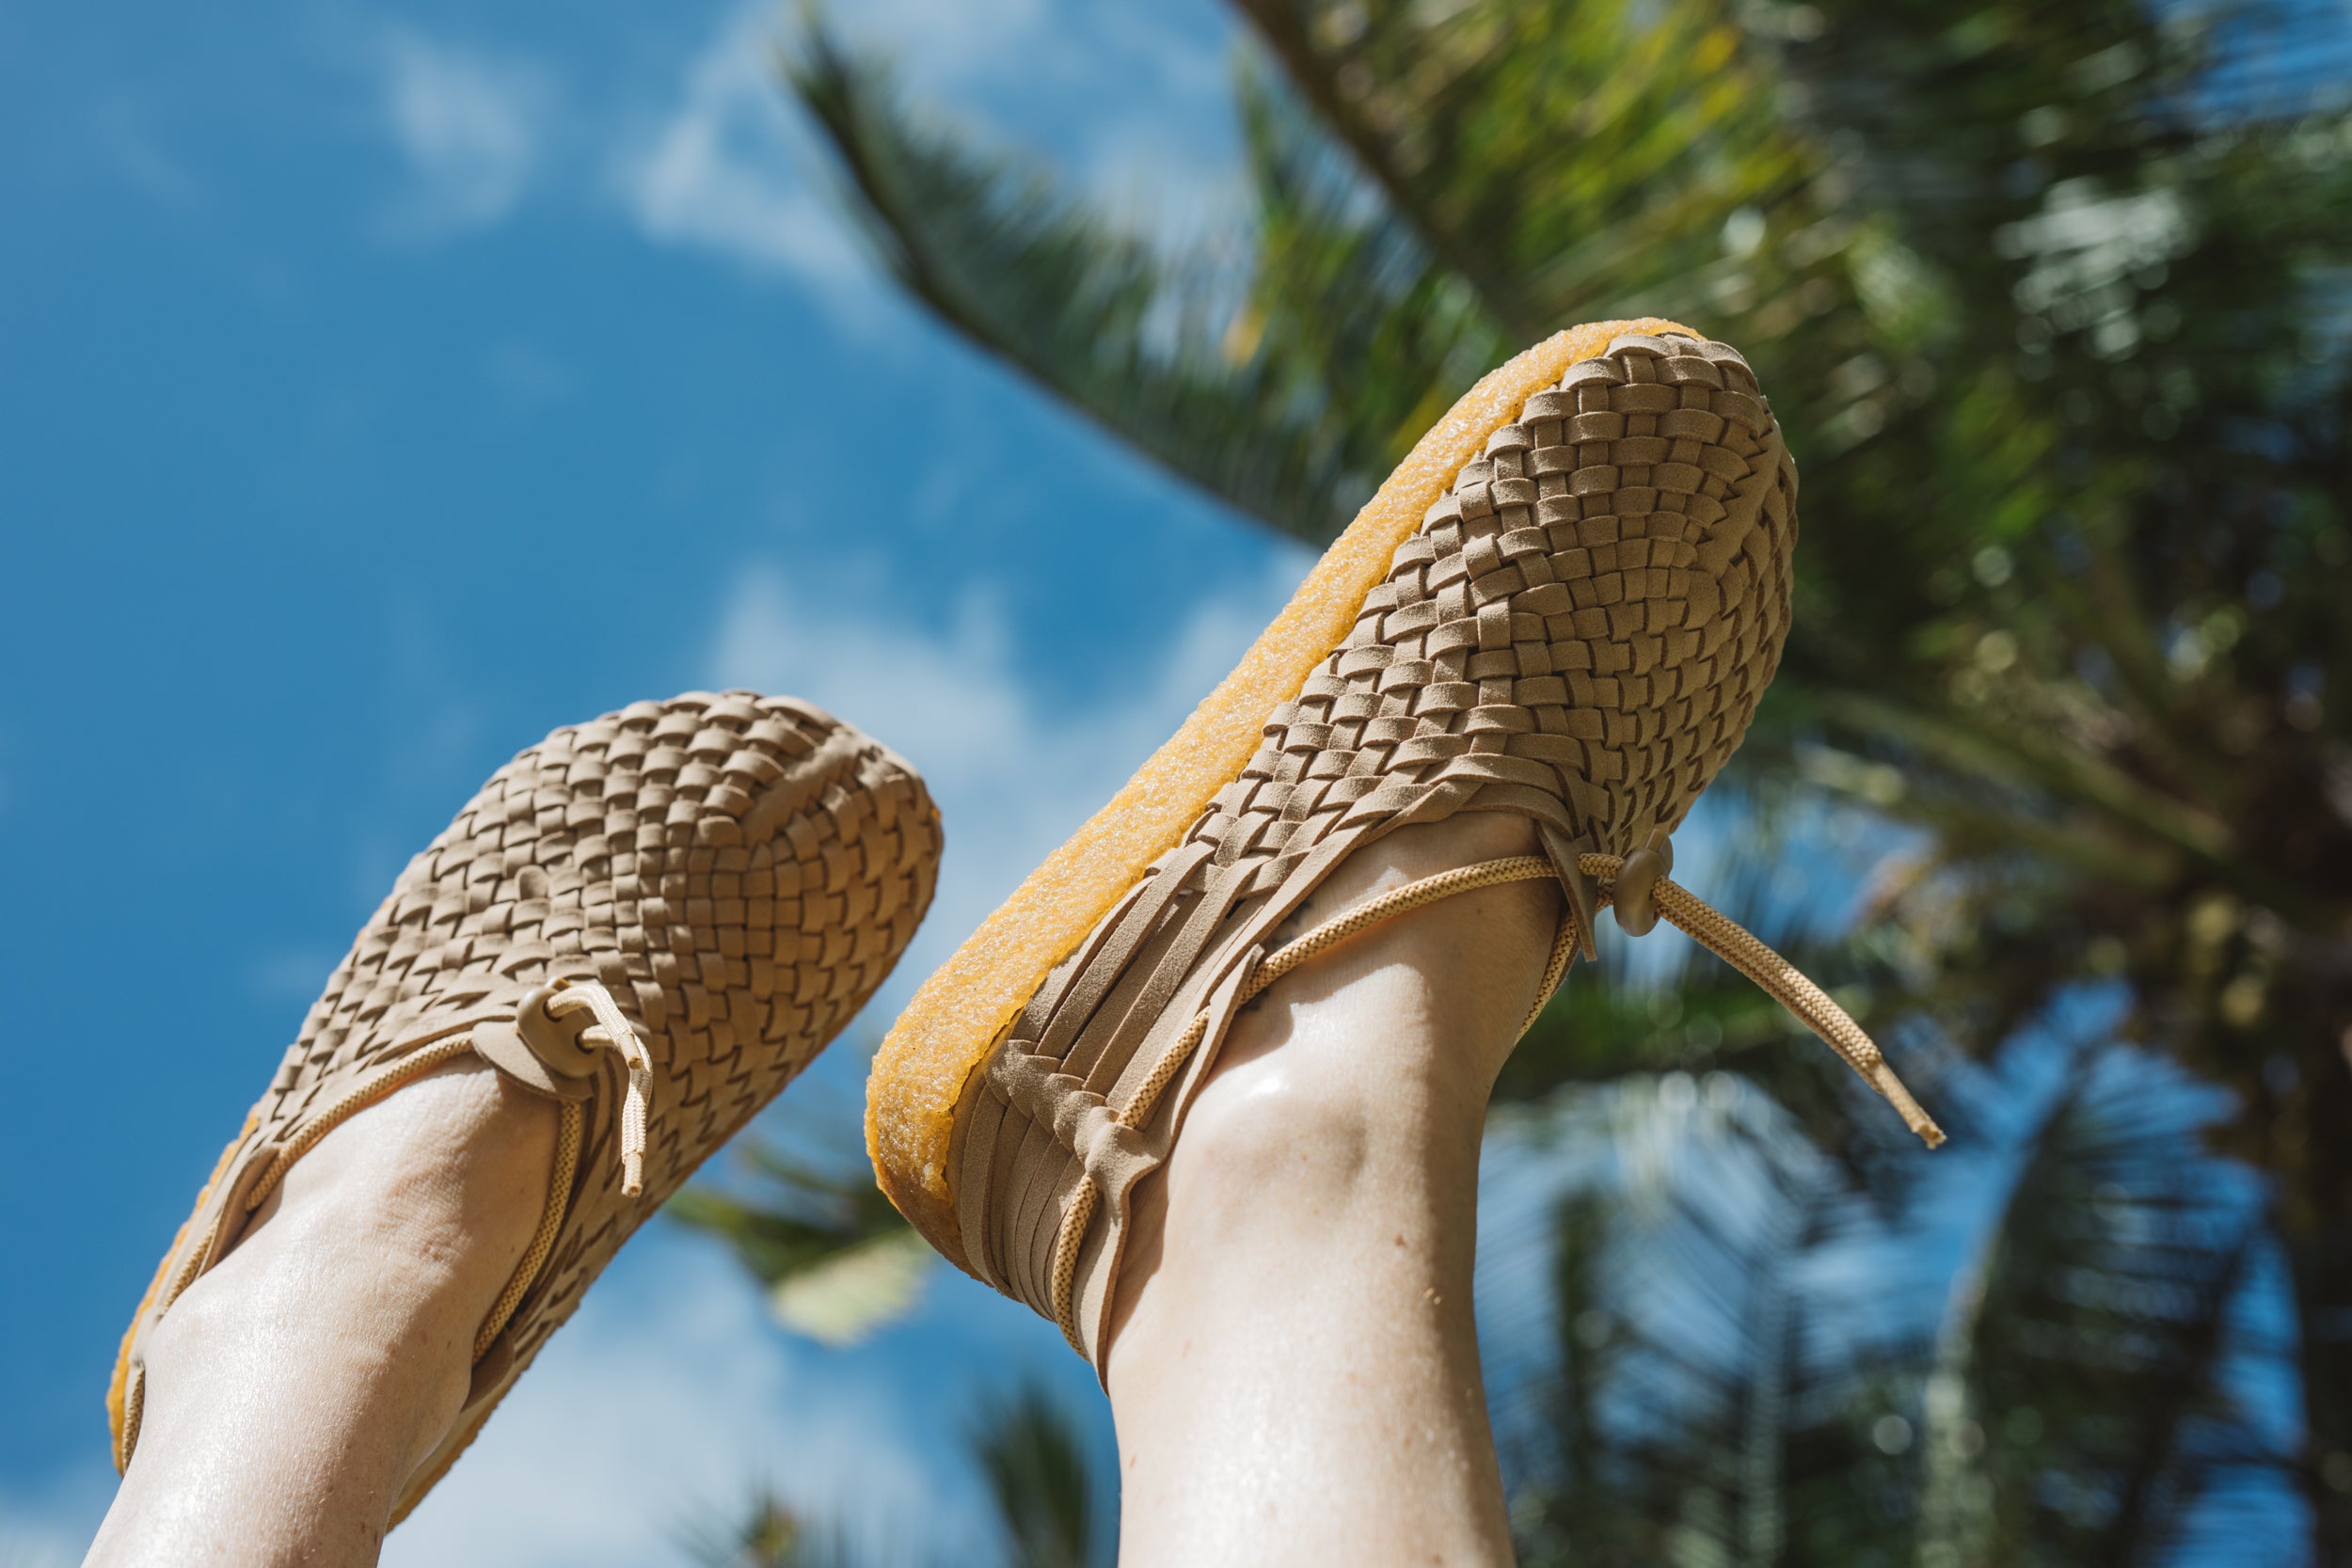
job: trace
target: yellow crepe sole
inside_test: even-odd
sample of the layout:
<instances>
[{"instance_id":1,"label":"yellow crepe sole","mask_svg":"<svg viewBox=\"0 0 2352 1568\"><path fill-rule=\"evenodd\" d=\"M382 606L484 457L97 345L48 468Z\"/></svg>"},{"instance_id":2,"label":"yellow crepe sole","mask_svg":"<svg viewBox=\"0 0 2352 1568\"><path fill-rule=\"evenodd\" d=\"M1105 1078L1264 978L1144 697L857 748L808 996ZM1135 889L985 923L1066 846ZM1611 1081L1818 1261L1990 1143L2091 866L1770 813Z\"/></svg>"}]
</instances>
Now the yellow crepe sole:
<instances>
[{"instance_id":1,"label":"yellow crepe sole","mask_svg":"<svg viewBox=\"0 0 2352 1568\"><path fill-rule=\"evenodd\" d=\"M1602 354L1624 332L1698 334L1674 322L1645 319L1581 325L1534 346L1486 375L1418 441L1235 668L1114 798L1038 868L923 985L878 1049L868 1086L866 1133L880 1185L899 1210L948 1258L966 1269L949 1182L949 1154L958 1103L1004 1026L1152 863L1182 840L1218 791L1239 774L1260 743L1264 721L1350 633L1365 595L1388 576L1394 553L1496 429L1513 420L1530 396L1557 383L1572 364Z\"/></svg>"}]
</instances>

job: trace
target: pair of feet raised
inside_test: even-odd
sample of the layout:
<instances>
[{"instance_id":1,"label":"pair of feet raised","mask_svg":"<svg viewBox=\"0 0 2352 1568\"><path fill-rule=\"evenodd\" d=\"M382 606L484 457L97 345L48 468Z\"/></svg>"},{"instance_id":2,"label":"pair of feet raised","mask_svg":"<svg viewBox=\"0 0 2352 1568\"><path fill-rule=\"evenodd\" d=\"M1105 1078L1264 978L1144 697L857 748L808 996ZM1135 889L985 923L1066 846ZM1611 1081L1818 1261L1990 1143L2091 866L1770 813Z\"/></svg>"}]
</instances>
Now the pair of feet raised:
<instances>
[{"instance_id":1,"label":"pair of feet raised","mask_svg":"<svg viewBox=\"0 0 2352 1568\"><path fill-rule=\"evenodd\" d=\"M1164 1497L1178 1557L1222 1550L1182 1481L1208 1443L1241 1490L1281 1488L1286 1454L1443 1500L1422 1544L1439 1560L1505 1549L1468 1313L1471 1198L1486 1096L1509 1049L1610 906L1631 931L1664 914L1759 980L1935 1139L1860 1030L1758 943L1668 880L1671 832L1740 738L1788 630L1795 467L1737 354L1666 323L1612 323L1563 334L1496 371L1422 439L1234 672L1129 786L1039 870L915 995L876 1056L868 1139L882 1188L947 1258L1055 1321L1112 1387L1130 1487ZM270 1533L286 1560L358 1561L431 1488L631 1231L850 1022L892 968L929 905L942 835L915 770L861 733L800 702L730 692L641 704L548 737L504 767L405 872L345 958L167 1256L127 1337L108 1403L125 1483L92 1561L187 1560L190 1544ZM1328 1551L1378 1522L1359 1512L1315 1524Z\"/></svg>"}]
</instances>

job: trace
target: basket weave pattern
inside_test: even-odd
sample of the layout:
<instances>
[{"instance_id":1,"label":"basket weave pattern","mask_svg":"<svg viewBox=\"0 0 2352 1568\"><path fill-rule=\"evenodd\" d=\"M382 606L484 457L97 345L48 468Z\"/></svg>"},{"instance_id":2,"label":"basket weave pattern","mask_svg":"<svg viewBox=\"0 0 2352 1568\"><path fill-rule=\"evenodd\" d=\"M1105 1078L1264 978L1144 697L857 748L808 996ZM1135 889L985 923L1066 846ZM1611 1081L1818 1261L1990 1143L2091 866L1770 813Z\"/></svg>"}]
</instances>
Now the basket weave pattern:
<instances>
[{"instance_id":1,"label":"basket weave pattern","mask_svg":"<svg viewBox=\"0 0 2352 1568\"><path fill-rule=\"evenodd\" d=\"M612 993L646 1046L655 1067L643 1194L625 1197L616 1148L623 1073L610 1053L586 1084L580 1143L566 1214L544 1263L500 1337L495 1391L510 1384L622 1244L718 1146L773 1098L865 1005L904 950L931 898L941 841L938 815L914 770L878 743L806 704L738 691L642 703L552 735L500 769L405 871L334 974L166 1261L126 1344L125 1371L136 1377L138 1342L183 1288L233 1245L247 1219L241 1197L305 1127L411 1056L468 1030L513 1021L521 998L548 982L596 980ZM119 1446L125 1431L120 1373L113 1409Z\"/></svg>"},{"instance_id":2,"label":"basket weave pattern","mask_svg":"<svg viewBox=\"0 0 2352 1568\"><path fill-rule=\"evenodd\" d=\"M1263 744L1197 824L1049 977L975 1076L957 1122L954 1185L963 1251L981 1278L1060 1322L1083 1354L1098 1357L1130 1187L1165 1159L1189 1099L1215 1055L1240 979L1275 932L1344 854L1394 827L1480 808L1534 817L1573 894L1578 852L1622 856L1676 828L1741 738L1776 666L1789 623L1796 471L1749 367L1725 344L1629 333L1530 400L1459 475L1365 600L1352 633L1267 721ZM1081 1210L1085 1244L1057 1247L1057 1231L1084 1184L1106 1200ZM1197 1045L1178 1034L1202 1009L1214 1020Z\"/></svg>"}]
</instances>

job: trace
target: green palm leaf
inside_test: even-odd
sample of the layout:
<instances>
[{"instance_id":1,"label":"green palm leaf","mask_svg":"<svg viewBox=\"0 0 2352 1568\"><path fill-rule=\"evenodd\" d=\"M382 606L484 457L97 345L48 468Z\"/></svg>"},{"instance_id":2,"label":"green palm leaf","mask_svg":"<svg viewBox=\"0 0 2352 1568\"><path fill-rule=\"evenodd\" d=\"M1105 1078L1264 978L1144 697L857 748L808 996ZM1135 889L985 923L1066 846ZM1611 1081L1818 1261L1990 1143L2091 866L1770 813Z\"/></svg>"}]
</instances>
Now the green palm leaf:
<instances>
[{"instance_id":1,"label":"green palm leaf","mask_svg":"<svg viewBox=\"0 0 2352 1568\"><path fill-rule=\"evenodd\" d=\"M680 1544L692 1560L708 1568L880 1568L881 1559L851 1546L837 1529L812 1525L770 1488L756 1489L739 1512L719 1526L701 1525L681 1531Z\"/></svg>"},{"instance_id":2,"label":"green palm leaf","mask_svg":"<svg viewBox=\"0 0 2352 1568\"><path fill-rule=\"evenodd\" d=\"M986 1408L970 1433L969 1446L986 1480L1016 1568L1108 1568L1117 1529L1101 1528L1097 1511L1103 1484L1089 1458L1085 1438L1069 1415L1036 1385L1024 1385L1014 1395Z\"/></svg>"},{"instance_id":3,"label":"green palm leaf","mask_svg":"<svg viewBox=\"0 0 2352 1568\"><path fill-rule=\"evenodd\" d=\"M1821 1286L1822 1263L1879 1231L1876 1207L1769 1100L1731 1079L1674 1074L1572 1093L1553 1109L1551 1133L1580 1151L1601 1146L1611 1154L1551 1210L1553 1332L1506 1321L1484 1325L1490 1341L1553 1348L1549 1370L1518 1374L1507 1357L1497 1374L1497 1418L1516 1478L1514 1513L1524 1562L1865 1562L1899 1545L1905 1527L1856 1504L1889 1486L1885 1461L1866 1435L1889 1401L1883 1385L1899 1376L1901 1338L1872 1320L1887 1304Z\"/></svg>"},{"instance_id":4,"label":"green palm leaf","mask_svg":"<svg viewBox=\"0 0 2352 1568\"><path fill-rule=\"evenodd\" d=\"M1308 102L1396 210L1504 324L1516 346L1581 319L1649 313L1697 313L1730 271L1723 239L1725 218L1743 208L1763 215L1801 192L1816 160L1781 114L1770 55L1753 48L1728 8L1706 2L1663 8L1618 0L1498 0L1445 7L1370 7L1339 0L1247 0L1242 8Z\"/></svg>"},{"instance_id":5,"label":"green palm leaf","mask_svg":"<svg viewBox=\"0 0 2352 1568\"><path fill-rule=\"evenodd\" d=\"M1430 377L1457 360L1472 377L1485 368L1457 351L1477 322L1438 297L1444 290L1392 225L1339 217L1342 195L1301 149L1270 81L1251 101L1252 150L1263 171L1273 269L1334 304L1323 322L1303 329L1286 313L1277 325L1248 282L1209 250L1170 260L1096 214L1017 157L972 151L969 139L917 121L898 105L883 68L849 54L818 21L810 23L788 64L791 84L837 153L854 208L883 261L907 288L977 345L1009 361L1165 467L1248 514L1311 540L1328 538L1377 483ZM1373 419L1335 388L1369 386L1407 405Z\"/></svg>"},{"instance_id":6,"label":"green palm leaf","mask_svg":"<svg viewBox=\"0 0 2352 1568\"><path fill-rule=\"evenodd\" d=\"M724 1241L752 1275L769 1288L771 1307L781 1324L832 1345L850 1344L913 1310L935 1257L852 1158L849 1176L809 1164L774 1144L752 1141L738 1157L753 1180L736 1191L697 1183L673 1196L665 1210L671 1218Z\"/></svg>"},{"instance_id":7,"label":"green palm leaf","mask_svg":"<svg viewBox=\"0 0 2352 1568\"><path fill-rule=\"evenodd\" d=\"M936 130L814 29L794 69L884 262L943 319L1140 451L1247 515L1310 541L1327 537L1447 400L1507 351L1569 319L1656 309L1741 343L1772 393L1806 476L1797 628L1743 762L1920 829L1920 846L1856 940L1808 937L1801 961L1879 1004L1870 1023L1990 1053L2086 976L2129 987L2137 1032L2233 1089L2246 1111L2218 1135L2278 1179L2312 1440L2301 1473L2322 1552L2351 1555L2352 1424L2352 1156L2344 1152L2352 915L2352 619L2342 612L2352 552L2350 118L2324 93L2347 58L2341 17L2285 0L2209 8L1993 0L1822 0L1812 6L1486 0L1405 8L1330 0L1246 0L1262 53L1246 56L1239 89L1255 203L1241 225L1173 256L1153 250L1024 163ZM1505 1077L1506 1098L1658 1071L1739 1069L1780 1100L1851 1177L1878 1191L1832 1068L1704 965L1663 993L1581 971ZM2191 1508L2149 1502L2082 1550L2143 1555ZM2107 1497L2132 1466L2118 1457L2058 1470L2074 1496ZM2035 1552L2065 1536L2048 1518L1999 1508L1984 1517ZM2097 1398L2175 1400L2159 1378L2099 1384ZM2068 1333L2153 1333L2120 1321Z\"/></svg>"},{"instance_id":8,"label":"green palm leaf","mask_svg":"<svg viewBox=\"0 0 2352 1568\"><path fill-rule=\"evenodd\" d=\"M2125 1049L2083 1052L2064 1090L2031 1135L2012 1192L1983 1251L1958 1277L1925 1386L1923 1545L1956 1568L1980 1563L2122 1564L2167 1559L2202 1502L2233 1487L2269 1499L2274 1520L2292 1483L2293 1458L2226 1376L2233 1357L2268 1354L2232 1308L2246 1295L2265 1216L2249 1181L2230 1179L2196 1152L2200 1124L2211 1114L2210 1096L2191 1093L2174 1073ZM2266 1546L2244 1540L2244 1561L2291 1552L2287 1531L2273 1528Z\"/></svg>"},{"instance_id":9,"label":"green palm leaf","mask_svg":"<svg viewBox=\"0 0 2352 1568\"><path fill-rule=\"evenodd\" d=\"M1763 1095L1677 1074L1568 1092L1536 1120L1506 1118L1507 1135L1548 1137L1577 1157L1567 1193L1549 1210L1552 1325L1491 1321L1498 1422L1510 1459L1523 1561L1586 1562L2065 1564L2167 1560L2202 1509L2233 1499L2269 1511L2240 1560L2291 1558L2293 1455L2241 1386L2248 1365L2281 1355L2244 1311L2263 1212L2251 1184L2218 1171L2198 1144L2213 1104L2151 1059L2123 1048L2054 1046L2020 1045L2018 1064L2071 1063L2068 1084L2013 1144L2010 1191L1977 1258L1939 1303L1946 1275L1902 1239L1900 1227ZM1481 1244L1538 1245L1509 1231ZM1548 1347L1548 1364L1529 1370L1529 1347Z\"/></svg>"}]
</instances>

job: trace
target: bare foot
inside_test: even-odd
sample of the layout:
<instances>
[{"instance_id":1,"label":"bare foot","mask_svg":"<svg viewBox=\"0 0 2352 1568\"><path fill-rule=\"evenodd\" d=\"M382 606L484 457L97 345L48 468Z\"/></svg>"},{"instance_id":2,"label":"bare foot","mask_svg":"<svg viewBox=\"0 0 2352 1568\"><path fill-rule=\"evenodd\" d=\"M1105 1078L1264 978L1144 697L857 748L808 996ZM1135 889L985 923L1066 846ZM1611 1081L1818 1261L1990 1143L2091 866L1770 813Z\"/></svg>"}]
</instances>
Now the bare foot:
<instances>
[{"instance_id":1,"label":"bare foot","mask_svg":"<svg viewBox=\"0 0 2352 1568\"><path fill-rule=\"evenodd\" d=\"M342 1568L374 1563L400 1487L453 1426L469 1391L474 1338L528 1249L543 1211L554 1161L558 1109L470 1058L417 1080L339 1125L292 1168L234 1252L190 1286L154 1330L148 1350L144 1413L136 1454L85 1568L222 1563ZM219 1453L236 1451L252 1462L222 1467Z\"/></svg>"},{"instance_id":2,"label":"bare foot","mask_svg":"<svg viewBox=\"0 0 2352 1568\"><path fill-rule=\"evenodd\" d=\"M1478 1154L1487 1096L1539 986L1563 903L1556 885L1531 881L1457 895L1361 933L1282 978L1236 1021L1164 1170L1138 1188L1106 1362L1128 1484L1121 1568L1170 1563L1510 1562L1507 1523L1485 1409L1470 1303ZM1465 813L1441 823L1401 830L1349 858L1317 892L1295 923L1301 931L1391 887L1479 861L1539 852L1528 820L1501 813Z\"/></svg>"}]
</instances>

